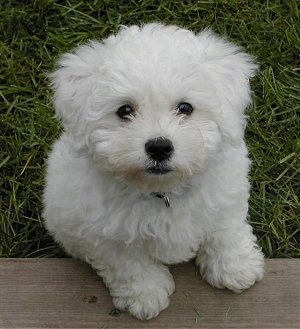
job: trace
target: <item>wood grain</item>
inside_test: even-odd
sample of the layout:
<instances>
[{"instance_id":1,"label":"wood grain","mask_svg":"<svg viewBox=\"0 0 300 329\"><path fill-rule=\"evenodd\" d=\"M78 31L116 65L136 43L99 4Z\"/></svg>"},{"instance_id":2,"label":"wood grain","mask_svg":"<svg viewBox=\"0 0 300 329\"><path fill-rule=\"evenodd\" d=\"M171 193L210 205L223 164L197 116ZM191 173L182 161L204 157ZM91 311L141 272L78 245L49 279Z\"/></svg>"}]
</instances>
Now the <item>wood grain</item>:
<instances>
[{"instance_id":1,"label":"wood grain","mask_svg":"<svg viewBox=\"0 0 300 329\"><path fill-rule=\"evenodd\" d=\"M300 328L300 259L277 259L267 260L265 278L250 289L240 294L235 294L225 290L214 289L202 281L194 264L189 263L171 267L171 271L174 276L176 284L176 291L171 298L170 306L155 319L148 321L139 321L125 313L120 314L114 314L112 300L102 281L88 265L69 259L0 259L0 328L148 328L296 328Z\"/></svg>"}]
</instances>

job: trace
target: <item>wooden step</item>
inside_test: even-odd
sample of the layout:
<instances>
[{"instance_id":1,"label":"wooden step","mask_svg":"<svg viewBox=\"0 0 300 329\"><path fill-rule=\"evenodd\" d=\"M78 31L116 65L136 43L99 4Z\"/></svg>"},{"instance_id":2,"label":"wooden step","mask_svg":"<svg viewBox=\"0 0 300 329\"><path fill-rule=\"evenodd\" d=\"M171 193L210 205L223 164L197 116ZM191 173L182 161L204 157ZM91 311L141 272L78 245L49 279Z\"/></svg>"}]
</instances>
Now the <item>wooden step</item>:
<instances>
[{"instance_id":1,"label":"wooden step","mask_svg":"<svg viewBox=\"0 0 300 329\"><path fill-rule=\"evenodd\" d=\"M263 280L250 289L240 294L235 294L229 291L212 288L201 279L194 264L190 263L170 267L176 283L176 291L171 298L170 306L155 319L148 321L141 321L134 318L127 313L115 314L112 299L101 280L88 265L70 259L0 259L0 328L112 328L262 328L300 328L300 259L271 259L266 261L266 274Z\"/></svg>"}]
</instances>

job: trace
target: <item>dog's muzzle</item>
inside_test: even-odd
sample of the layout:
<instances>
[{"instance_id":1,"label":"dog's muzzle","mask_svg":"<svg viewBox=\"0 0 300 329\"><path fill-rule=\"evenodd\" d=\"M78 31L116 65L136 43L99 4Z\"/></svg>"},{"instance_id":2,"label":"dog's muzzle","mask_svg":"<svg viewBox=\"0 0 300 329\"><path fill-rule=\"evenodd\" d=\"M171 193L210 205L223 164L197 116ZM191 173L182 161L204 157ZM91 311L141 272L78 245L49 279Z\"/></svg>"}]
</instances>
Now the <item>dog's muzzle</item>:
<instances>
[{"instance_id":1,"label":"dog's muzzle","mask_svg":"<svg viewBox=\"0 0 300 329\"><path fill-rule=\"evenodd\" d=\"M146 154L149 156L150 160L152 160L153 164L147 168L147 172L154 174L165 174L171 171L171 168L167 165L166 161L170 159L174 151L174 147L172 143L169 139L162 137L156 137L158 138L151 139L146 142L145 147Z\"/></svg>"}]
</instances>

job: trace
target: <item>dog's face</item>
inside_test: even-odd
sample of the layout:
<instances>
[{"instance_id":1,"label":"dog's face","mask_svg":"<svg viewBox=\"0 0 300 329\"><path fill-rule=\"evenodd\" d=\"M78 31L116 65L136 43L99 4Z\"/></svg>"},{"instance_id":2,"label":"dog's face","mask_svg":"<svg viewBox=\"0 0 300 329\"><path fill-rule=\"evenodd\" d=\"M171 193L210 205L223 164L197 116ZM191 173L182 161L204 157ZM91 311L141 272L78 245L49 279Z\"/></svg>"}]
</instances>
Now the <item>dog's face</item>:
<instances>
[{"instance_id":1,"label":"dog's face","mask_svg":"<svg viewBox=\"0 0 300 329\"><path fill-rule=\"evenodd\" d=\"M244 110L250 100L248 79L256 69L249 56L240 52L237 47L217 37L209 31L205 31L196 36L191 32L174 27L151 24L141 29L135 26L124 30L100 43L93 42L77 49L74 54L66 54L60 62L61 67L51 75L55 91L56 110L62 119L66 130L74 136L74 143L88 149L96 164L116 177L143 190L164 191L176 185L187 182L191 177L204 171L213 161L217 161L220 151L229 143L239 146L243 137L244 125Z\"/></svg>"}]
</instances>

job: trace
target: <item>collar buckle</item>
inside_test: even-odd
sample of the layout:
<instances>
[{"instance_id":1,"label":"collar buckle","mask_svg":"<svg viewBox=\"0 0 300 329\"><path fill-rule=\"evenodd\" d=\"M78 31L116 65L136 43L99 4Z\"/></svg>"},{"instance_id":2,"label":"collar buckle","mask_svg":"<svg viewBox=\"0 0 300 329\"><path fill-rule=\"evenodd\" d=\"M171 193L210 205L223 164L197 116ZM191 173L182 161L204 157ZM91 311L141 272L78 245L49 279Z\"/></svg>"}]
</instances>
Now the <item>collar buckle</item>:
<instances>
[{"instance_id":1,"label":"collar buckle","mask_svg":"<svg viewBox=\"0 0 300 329\"><path fill-rule=\"evenodd\" d=\"M169 197L165 194L167 193L161 192L153 192L150 194L154 197L158 197L157 198L163 199L166 207L170 207L170 202Z\"/></svg>"}]
</instances>

